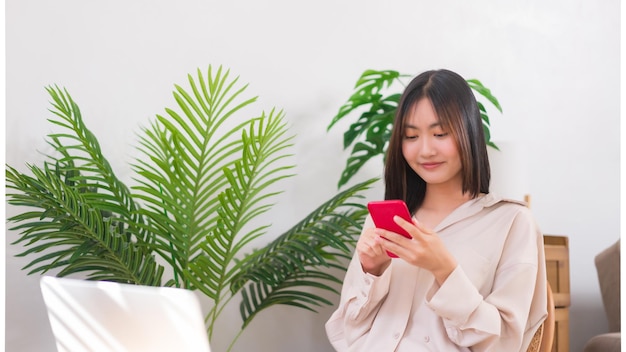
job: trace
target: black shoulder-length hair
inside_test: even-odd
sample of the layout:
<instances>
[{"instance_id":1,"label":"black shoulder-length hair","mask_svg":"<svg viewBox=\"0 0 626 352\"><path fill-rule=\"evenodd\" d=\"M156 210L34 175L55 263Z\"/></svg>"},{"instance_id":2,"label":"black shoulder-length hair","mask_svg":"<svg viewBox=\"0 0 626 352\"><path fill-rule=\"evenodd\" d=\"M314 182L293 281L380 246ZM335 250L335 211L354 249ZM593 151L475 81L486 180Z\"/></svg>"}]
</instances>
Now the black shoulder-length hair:
<instances>
[{"instance_id":1,"label":"black shoulder-length hair","mask_svg":"<svg viewBox=\"0 0 626 352\"><path fill-rule=\"evenodd\" d=\"M395 118L385 160L385 199L401 199L405 201L412 212L417 210L421 205L424 199L426 188L426 182L413 171L404 158L402 151L402 145L405 132L405 120L410 110L420 99L425 98L430 100L443 129L452 135L455 141L460 155L462 170L462 191L474 198L481 193L489 193L490 169L481 116L475 96L464 78L451 71L442 69L424 72L414 78L405 89L400 99Z\"/></svg>"}]
</instances>

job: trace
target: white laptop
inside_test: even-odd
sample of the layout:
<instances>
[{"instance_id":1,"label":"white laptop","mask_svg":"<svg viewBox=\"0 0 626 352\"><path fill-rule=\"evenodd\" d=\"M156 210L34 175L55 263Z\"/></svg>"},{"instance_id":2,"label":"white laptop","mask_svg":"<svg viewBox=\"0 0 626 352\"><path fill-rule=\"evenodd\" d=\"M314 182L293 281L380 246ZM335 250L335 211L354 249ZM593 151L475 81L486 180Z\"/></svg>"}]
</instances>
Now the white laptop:
<instances>
[{"instance_id":1,"label":"white laptop","mask_svg":"<svg viewBox=\"0 0 626 352\"><path fill-rule=\"evenodd\" d=\"M40 282L42 292L58 351L116 351L187 351L210 352L209 342L199 301L193 292L189 290L163 287L153 287L98 281L92 281L44 276Z\"/></svg>"}]
</instances>

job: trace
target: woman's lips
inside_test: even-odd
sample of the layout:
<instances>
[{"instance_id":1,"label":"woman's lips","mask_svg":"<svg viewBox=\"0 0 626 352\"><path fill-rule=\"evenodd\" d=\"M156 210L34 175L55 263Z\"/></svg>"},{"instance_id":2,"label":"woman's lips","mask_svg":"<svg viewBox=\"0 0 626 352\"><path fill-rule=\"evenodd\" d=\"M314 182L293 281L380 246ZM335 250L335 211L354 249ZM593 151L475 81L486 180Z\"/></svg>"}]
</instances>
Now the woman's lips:
<instances>
[{"instance_id":1,"label":"woman's lips","mask_svg":"<svg viewBox=\"0 0 626 352\"><path fill-rule=\"evenodd\" d=\"M421 163L421 165L424 169L431 170L436 168L442 164L443 164L442 162L438 162L436 163Z\"/></svg>"}]
</instances>

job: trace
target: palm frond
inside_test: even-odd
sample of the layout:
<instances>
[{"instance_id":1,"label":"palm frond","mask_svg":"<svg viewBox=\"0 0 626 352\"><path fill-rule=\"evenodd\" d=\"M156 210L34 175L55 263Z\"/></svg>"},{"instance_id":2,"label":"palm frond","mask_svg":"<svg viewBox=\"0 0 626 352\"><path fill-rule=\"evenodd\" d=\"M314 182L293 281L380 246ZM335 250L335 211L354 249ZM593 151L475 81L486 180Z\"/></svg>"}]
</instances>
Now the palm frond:
<instances>
[{"instance_id":1,"label":"palm frond","mask_svg":"<svg viewBox=\"0 0 626 352\"><path fill-rule=\"evenodd\" d=\"M7 187L21 192L8 194L10 204L32 207L41 210L25 212L8 220L19 224L13 228L21 230L21 236L15 243L23 243L28 249L22 254L36 257L27 267L34 267L31 272L45 272L52 269L60 269L59 275L67 275L78 272L85 272L88 278L153 285L159 285L163 268L157 266L147 249L145 241L148 237L141 225L142 221L128 188L117 178L107 159L103 155L98 141L84 123L80 109L66 90L56 87L46 87L52 99L52 112L55 117L48 120L53 124L60 127L65 131L50 133L48 142L59 155L49 155L42 168L29 166L34 178L21 173L8 166L6 173Z\"/></svg>"},{"instance_id":2,"label":"palm frond","mask_svg":"<svg viewBox=\"0 0 626 352\"><path fill-rule=\"evenodd\" d=\"M6 180L9 189L18 190L22 193L8 193L9 204L31 207L33 210L8 218L9 222L19 223L11 229L20 231L21 235L14 243L22 243L28 248L18 256L36 255L36 257L23 269L31 269L30 273L44 273L50 270L59 269L58 276L65 276L79 272L86 273L88 278L94 280L103 280L156 286L160 285L163 269L150 254L144 244L134 242L128 231L128 227L117 219L106 216L107 212L95 207L74 187L60 178L58 170L53 170L47 167L44 170L31 165L30 169L34 177L25 175L8 166L6 172Z\"/></svg>"},{"instance_id":3,"label":"palm frond","mask_svg":"<svg viewBox=\"0 0 626 352\"><path fill-rule=\"evenodd\" d=\"M155 249L174 269L176 287L188 286L188 282L180 281L190 260L202 250L200 246L218 219L217 211L220 205L216 196L228 186L228 181L223 176L223 169L232 167L243 147L243 141L237 135L248 123L248 119L238 124L230 125L225 123L230 116L255 101L257 97L239 100L246 87L236 88L238 78L229 79L229 71L223 71L221 67L215 72L209 67L207 77L199 69L195 78L189 74L190 93L177 85L173 94L180 113L172 109L166 109L167 116L157 115L157 120L148 128L144 130L145 134L140 141L140 152L144 155L132 166L137 173L138 185L134 186L135 197L144 201L145 207L139 212L149 220L145 230L159 235L155 242Z\"/></svg>"},{"instance_id":4,"label":"palm frond","mask_svg":"<svg viewBox=\"0 0 626 352\"><path fill-rule=\"evenodd\" d=\"M313 292L316 290L329 291L338 294L338 290L334 288L343 282L335 276L325 272L313 269L310 269L305 272L301 271L296 272L287 279L274 286L269 286L261 282L252 283L248 285L246 289L241 291L242 297L242 302L240 306L240 313L244 320L242 329L246 327L258 313L265 309L278 304L292 306L314 312L318 312L315 308L325 305L333 305L331 301Z\"/></svg>"},{"instance_id":5,"label":"palm frond","mask_svg":"<svg viewBox=\"0 0 626 352\"><path fill-rule=\"evenodd\" d=\"M242 259L242 265L232 282L231 289L233 293L241 290L243 300L240 307L244 327L263 309L277 303L293 305L313 310L316 305L327 304L327 300L321 295L310 293L305 300L300 296L290 294L286 291L298 286L302 288L313 287L326 291L335 292L335 288L323 282L334 284L339 282L334 275L323 274L322 268L336 268L345 270L343 263L349 257L353 249L352 245L360 232L362 223L367 213L365 206L359 203L351 203L352 198L361 198L359 193L369 188L378 179L371 179L341 192L320 206L289 230L277 238L267 246Z\"/></svg>"},{"instance_id":6,"label":"palm frond","mask_svg":"<svg viewBox=\"0 0 626 352\"><path fill-rule=\"evenodd\" d=\"M217 317L227 301L226 297L230 297L229 288L231 280L238 271L238 265L232 264L239 252L251 241L264 234L268 225L260 226L245 232L247 224L267 211L272 206L271 199L279 193L271 190L271 186L277 182L292 175L287 173L293 166L282 162L289 155L284 152L291 144L292 137L286 136L286 126L283 121L284 113L273 110L267 115L263 114L260 118L250 120L250 126L242 131L243 148L241 158L235 162L231 169L223 168L224 177L228 182L228 188L218 195L219 204L217 221L200 246L202 253L189 262L189 271L185 274L195 287L214 300L214 306L209 314L208 324L210 335Z\"/></svg>"},{"instance_id":7,"label":"palm frond","mask_svg":"<svg viewBox=\"0 0 626 352\"><path fill-rule=\"evenodd\" d=\"M52 100L53 109L49 110L58 118L48 120L54 124L60 126L67 130L65 133L53 133L48 136L50 139L49 143L62 156L58 157L49 156L53 163L58 164L57 170L61 173L65 173L68 178L68 184L75 182L83 182L82 187L87 190L86 197L90 193L100 193L97 197L112 205L120 218L126 219L131 226L136 223L140 223L141 219L136 215L136 207L129 190L116 176L107 159L103 155L98 140L87 127L84 122L79 108L67 91L56 86L46 88ZM99 196L104 193L112 196L105 200Z\"/></svg>"}]
</instances>

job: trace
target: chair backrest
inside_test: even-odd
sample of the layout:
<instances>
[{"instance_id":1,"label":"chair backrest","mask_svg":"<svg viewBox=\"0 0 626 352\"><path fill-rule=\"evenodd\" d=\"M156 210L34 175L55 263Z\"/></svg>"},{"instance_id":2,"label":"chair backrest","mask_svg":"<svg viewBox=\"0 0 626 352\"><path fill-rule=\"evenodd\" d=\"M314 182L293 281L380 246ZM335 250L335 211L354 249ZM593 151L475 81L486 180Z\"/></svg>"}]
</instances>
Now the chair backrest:
<instances>
[{"instance_id":1,"label":"chair backrest","mask_svg":"<svg viewBox=\"0 0 626 352\"><path fill-rule=\"evenodd\" d=\"M554 339L555 327L555 309L553 293L549 282L547 282L547 317L534 334L529 346L526 352L551 352Z\"/></svg>"},{"instance_id":2,"label":"chair backrest","mask_svg":"<svg viewBox=\"0 0 626 352\"><path fill-rule=\"evenodd\" d=\"M541 341L541 345L538 352L548 352L552 351L553 344L555 331L555 306L553 294L551 287L549 282L547 282L547 308L548 314L543 324L543 335Z\"/></svg>"}]
</instances>

